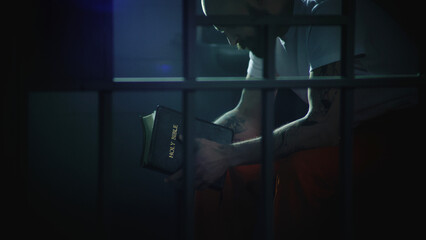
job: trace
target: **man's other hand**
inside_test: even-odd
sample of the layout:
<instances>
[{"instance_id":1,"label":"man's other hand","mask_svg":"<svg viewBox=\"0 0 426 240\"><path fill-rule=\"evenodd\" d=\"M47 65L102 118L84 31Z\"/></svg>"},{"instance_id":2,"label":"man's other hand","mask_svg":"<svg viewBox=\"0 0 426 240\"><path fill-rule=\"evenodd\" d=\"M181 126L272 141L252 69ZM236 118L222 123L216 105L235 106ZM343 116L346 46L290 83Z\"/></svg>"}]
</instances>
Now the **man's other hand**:
<instances>
[{"instance_id":1,"label":"man's other hand","mask_svg":"<svg viewBox=\"0 0 426 240\"><path fill-rule=\"evenodd\" d=\"M194 184L196 189L204 189L213 183L218 179L225 174L230 165L230 160L232 159L233 147L232 145L227 145L221 144L205 139L195 139L196 152L195 155L195 180ZM183 169L181 169L176 172L163 180L167 183L172 182L179 182L183 181Z\"/></svg>"}]
</instances>

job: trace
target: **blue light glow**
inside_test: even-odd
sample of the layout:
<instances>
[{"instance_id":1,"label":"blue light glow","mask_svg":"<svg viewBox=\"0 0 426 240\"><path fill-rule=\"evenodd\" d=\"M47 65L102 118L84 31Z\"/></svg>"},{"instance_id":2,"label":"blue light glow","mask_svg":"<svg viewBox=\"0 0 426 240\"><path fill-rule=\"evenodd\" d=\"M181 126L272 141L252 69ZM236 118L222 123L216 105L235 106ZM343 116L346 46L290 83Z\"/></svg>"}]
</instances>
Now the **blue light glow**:
<instances>
[{"instance_id":1,"label":"blue light glow","mask_svg":"<svg viewBox=\"0 0 426 240\"><path fill-rule=\"evenodd\" d=\"M170 73L172 69L172 66L169 64L160 64L157 66L157 70L158 70L162 73Z\"/></svg>"}]
</instances>

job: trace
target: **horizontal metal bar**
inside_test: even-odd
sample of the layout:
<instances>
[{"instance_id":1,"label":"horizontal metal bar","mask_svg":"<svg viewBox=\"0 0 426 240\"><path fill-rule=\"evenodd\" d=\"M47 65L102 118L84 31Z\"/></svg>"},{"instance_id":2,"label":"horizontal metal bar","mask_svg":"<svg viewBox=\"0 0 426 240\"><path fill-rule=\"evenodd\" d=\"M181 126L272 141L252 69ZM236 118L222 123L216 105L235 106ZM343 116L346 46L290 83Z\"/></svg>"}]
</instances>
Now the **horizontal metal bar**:
<instances>
[{"instance_id":1,"label":"horizontal metal bar","mask_svg":"<svg viewBox=\"0 0 426 240\"><path fill-rule=\"evenodd\" d=\"M109 83L101 82L84 82L77 88L72 88L60 86L54 86L47 88L41 88L33 87L27 91L101 91L105 90L118 91L148 91L155 90L159 91L164 90L208 90L237 89L248 88L253 89L288 88L325 87L332 87L343 88L347 87L362 88L393 87L415 87L424 86L426 82L425 76L410 75L408 76L403 76L391 77L389 76L376 78L372 77L365 77L352 79L348 79L341 77L327 77L315 79L306 79L288 78L294 80L283 80L283 78L278 78L277 81L253 80L245 80L241 77L240 80L220 81L214 81L210 80L190 82L182 81L165 81L161 82L157 81L131 82L113 82Z\"/></svg>"},{"instance_id":2,"label":"horizontal metal bar","mask_svg":"<svg viewBox=\"0 0 426 240\"><path fill-rule=\"evenodd\" d=\"M282 78L276 81L254 80L245 80L242 77L240 80L224 81L198 81L190 83L184 82L151 82L129 83L122 83L114 85L114 90L162 90L173 89L177 90L190 89L202 90L225 89L254 88L264 89L273 88L293 88L316 87L345 87L366 88L389 87L404 87L425 85L426 81L425 77L403 76L396 77L372 78L363 77L365 78L346 79L342 77L336 77L312 79L286 80L282 80Z\"/></svg>"},{"instance_id":3,"label":"horizontal metal bar","mask_svg":"<svg viewBox=\"0 0 426 240\"><path fill-rule=\"evenodd\" d=\"M114 79L113 77L113 82L147 82L145 81L152 82L159 81L176 82L183 81L186 79L183 77L115 77Z\"/></svg>"},{"instance_id":4,"label":"horizontal metal bar","mask_svg":"<svg viewBox=\"0 0 426 240\"><path fill-rule=\"evenodd\" d=\"M345 25L347 22L347 17L343 16L333 15L311 16L269 16L255 17L251 16L231 15L224 16L196 16L196 24L199 25L257 25L257 26L262 25Z\"/></svg>"},{"instance_id":5,"label":"horizontal metal bar","mask_svg":"<svg viewBox=\"0 0 426 240\"><path fill-rule=\"evenodd\" d=\"M117 77L113 78L113 82L119 83L140 82L180 82L185 81L185 77ZM417 78L421 76L418 74L391 74L387 75L370 75L352 76L356 79L370 80L373 79L398 79ZM309 78L308 76L285 76L277 77L273 76L277 80L283 81L296 80L313 80L317 81L322 80L344 80L343 76L334 76ZM199 82L216 82L220 81L223 82L244 81L248 80L244 77L198 77L194 79ZM258 77L260 78L250 78L248 81L253 81L257 80L259 81L266 80L266 78Z\"/></svg>"}]
</instances>

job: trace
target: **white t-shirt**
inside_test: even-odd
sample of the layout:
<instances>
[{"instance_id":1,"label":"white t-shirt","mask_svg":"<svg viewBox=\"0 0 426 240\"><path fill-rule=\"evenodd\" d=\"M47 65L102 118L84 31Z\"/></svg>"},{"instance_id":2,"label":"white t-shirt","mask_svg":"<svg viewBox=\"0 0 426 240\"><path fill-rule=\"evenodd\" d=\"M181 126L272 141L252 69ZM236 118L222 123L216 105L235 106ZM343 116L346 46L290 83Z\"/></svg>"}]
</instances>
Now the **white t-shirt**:
<instances>
[{"instance_id":1,"label":"white t-shirt","mask_svg":"<svg viewBox=\"0 0 426 240\"><path fill-rule=\"evenodd\" d=\"M359 58L360 66L355 66L355 75L404 74L418 73L418 59L415 48L400 28L385 12L367 0L357 0L355 32L355 55ZM341 44L340 46L341 35L340 26L292 26L282 39L277 37L276 46L276 70L278 76L309 76L310 71L317 68L340 60ZM355 123L380 115L389 110L414 105L417 101L417 90L413 88L373 88L369 89L356 89L354 95ZM319 0L315 1L303 0L294 0L294 15L341 15L341 0ZM252 77L262 77L263 60L250 53L250 59L247 72ZM307 89L292 89L303 100L307 102Z\"/></svg>"}]
</instances>

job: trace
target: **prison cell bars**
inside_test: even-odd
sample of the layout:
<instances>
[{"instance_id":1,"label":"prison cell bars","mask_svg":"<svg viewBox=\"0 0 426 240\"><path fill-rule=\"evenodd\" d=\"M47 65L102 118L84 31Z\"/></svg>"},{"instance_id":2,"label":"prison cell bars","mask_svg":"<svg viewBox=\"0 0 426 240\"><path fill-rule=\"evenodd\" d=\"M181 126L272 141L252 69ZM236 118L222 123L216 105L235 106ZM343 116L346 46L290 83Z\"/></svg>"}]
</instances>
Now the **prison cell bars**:
<instances>
[{"instance_id":1,"label":"prison cell bars","mask_svg":"<svg viewBox=\"0 0 426 240\"><path fill-rule=\"evenodd\" d=\"M273 115L274 103L273 88L262 87L262 186L263 186L261 223L263 239L270 240L274 239L273 204L273 140L272 136L273 126ZM342 192L343 232L342 238L353 239L352 224L352 206L351 202L352 192L352 158L352 130L351 126L353 115L353 88L341 90L341 133L342 145L340 156ZM193 134L189 127L185 127L185 158L186 162L185 167L185 228L183 239L194 239L193 184L194 171L192 150ZM341 57L343 61L342 68L342 76L348 80L353 80L354 19L355 4L354 0L343 1L343 14L346 18L346 24L342 24L342 32ZM195 12L194 1L184 0L183 8L184 14L183 30L184 34L184 80L192 83L195 79L193 62L194 52L194 46L195 32L194 16ZM265 38L263 42L266 54L264 58L263 77L267 82L275 81L275 59L274 44L275 40L272 34L273 27L286 22L273 20L260 26L264 29ZM187 89L184 93L184 126L192 126L193 110L193 104L189 102L193 99L193 92ZM220 24L234 24L238 21L232 17ZM252 19L247 19L253 23Z\"/></svg>"},{"instance_id":2,"label":"prison cell bars","mask_svg":"<svg viewBox=\"0 0 426 240\"><path fill-rule=\"evenodd\" d=\"M103 191L106 180L105 172L110 162L112 134L111 92L118 91L183 90L183 97L184 113L186 126L190 126L194 116L194 99L193 90L204 90L239 89L263 89L263 102L265 106L263 124L263 172L264 197L262 206L264 210L263 219L263 233L266 239L273 239L273 211L271 202L272 176L273 169L271 144L272 138L273 101L269 90L277 88L324 87L333 87L346 89L343 94L341 107L342 128L341 135L342 143L340 156L344 183L341 187L343 204L341 205L347 212L343 216L345 239L353 239L351 199L352 186L352 135L350 123L352 113L352 89L359 87L393 87L424 86L424 78L417 75L409 75L370 77L354 77L351 62L344 59L352 59L353 51L353 20L350 20L353 15L353 0L346 3L344 12L348 15L338 16L268 17L257 19L242 16L214 17L194 17L194 2L189 0L184 0L183 9L185 13L183 28L184 34L184 81L176 81L176 79L164 78L164 81L124 82L81 82L80 91L99 91L99 163L98 220L102 229L104 208ZM234 78L230 81L214 81L218 78L203 78L203 81L198 81L194 74L194 66L195 26L216 24L227 25L239 25L243 24L272 26L277 23L292 25L342 25L342 58L344 70L342 77L329 77L312 80L281 77L274 80L273 50L269 48L264 71L264 77L267 81L261 80L247 81L243 78ZM181 239L194 239L194 222L193 175L194 168L192 160L193 156L192 150L194 134L190 128L185 128L184 134L188 137L184 138L186 162L185 163L184 226ZM48 90L59 91L67 91L67 87L57 86ZM38 90L36 85L31 91L47 90L43 88ZM99 231L104 234L105 229Z\"/></svg>"},{"instance_id":3,"label":"prison cell bars","mask_svg":"<svg viewBox=\"0 0 426 240\"><path fill-rule=\"evenodd\" d=\"M348 80L342 77L323 77L316 79L301 78L297 81L298 77L277 77L275 81L252 80L246 81L244 77L238 78L234 78L228 82L223 81L225 77L195 78L195 82L186 82L168 81L168 78L163 78L165 81L148 81L144 78L139 82L126 82L121 80L112 84L82 83L82 87L77 90L86 91L102 91L106 90L121 91L161 91L174 90L181 91L194 89L202 91L209 90L214 90L239 89L243 88L250 89L275 88L304 88L308 87L317 88L329 87L338 88L370 88L387 87L394 88L420 86L425 84L421 81L425 77L418 74L409 74L405 75L392 75L370 76L354 76L352 80ZM59 86L51 90L64 91L65 89ZM43 89L34 88L35 92Z\"/></svg>"},{"instance_id":4,"label":"prison cell bars","mask_svg":"<svg viewBox=\"0 0 426 240\"><path fill-rule=\"evenodd\" d=\"M184 210L183 217L184 215L183 239L194 239L195 222L194 209L194 154L193 150L195 133L194 132L194 112L195 106L194 89L187 89L183 91L183 113L184 117L183 122L184 150L183 155L185 160L184 167ZM196 27L194 17L195 19L195 1L185 0L183 2L183 73L184 81L190 83L195 82L195 53Z\"/></svg>"},{"instance_id":5,"label":"prison cell bars","mask_svg":"<svg viewBox=\"0 0 426 240\"><path fill-rule=\"evenodd\" d=\"M276 88L327 87L335 87L344 89L341 101L342 142L340 158L343 183L341 187L343 203L342 207L346 214L343 216L345 239L353 239L352 218L352 166L352 131L350 123L352 118L353 110L352 94L354 88L365 87L373 88L378 87L406 87L410 86L425 87L425 76L413 75L385 76L375 77L354 77L353 72L354 20L355 0L343 0L343 16L318 16L266 17L255 19L243 16L207 17L201 17L195 16L195 0L183 0L184 64L184 81L177 81L166 78L162 81L126 82L98 81L81 81L78 88L58 85L51 86L39 85L25 89L27 96L29 92L46 91L98 91L98 120L99 124L98 135L98 172L97 215L99 232L102 237L105 233L104 218L105 208L104 191L108 173L111 168L112 130L112 93L122 91L183 90L183 103L184 121L186 126L192 126L194 115L194 90L205 90L240 89L262 89L262 98L264 106L262 126L263 134L263 182L264 188L263 211L263 233L266 239L273 239L273 211L271 202L273 159L271 146L272 139L273 100L271 90ZM342 25L342 61L343 73L341 77L328 77L312 80L281 77L275 79L274 72L274 56L273 47L269 48L265 61L264 80L247 81L243 78L234 78L230 81L213 81L218 78L203 78L203 81L197 81L194 67L195 25L212 25L210 24L233 25L251 25L264 26L268 29L275 24L300 25ZM186 163L185 161L184 228L181 239L194 239L194 216L193 181L194 171L192 150L194 138L194 133L191 128L185 126L184 131L185 136L184 140ZM271 36L267 33L266 42L271 41Z\"/></svg>"},{"instance_id":6,"label":"prison cell bars","mask_svg":"<svg viewBox=\"0 0 426 240\"><path fill-rule=\"evenodd\" d=\"M353 87L341 88L340 111L340 135L341 140L339 152L339 170L340 200L341 206L340 210L342 215L341 236L343 239L350 240L354 239L353 224L353 207L352 203L353 187L353 135L352 131L353 115L353 100L354 92ZM355 0L342 0L342 15L347 16L347 23L342 26L341 37L342 41L341 46L342 76L348 80L354 80L354 62L355 40L355 8L356 10Z\"/></svg>"},{"instance_id":7,"label":"prison cell bars","mask_svg":"<svg viewBox=\"0 0 426 240\"><path fill-rule=\"evenodd\" d=\"M264 237L264 239L274 239L273 206L273 161L274 157L273 148L274 144L273 140L274 108L274 88L266 88L262 90L262 152L263 156L262 161L262 190L263 188L261 211L261 233ZM263 66L263 78L267 81L271 82L275 81L275 40L273 36L273 29L276 25L265 25L267 26L262 26L265 40L261 43L265 44L265 54Z\"/></svg>"},{"instance_id":8,"label":"prison cell bars","mask_svg":"<svg viewBox=\"0 0 426 240\"><path fill-rule=\"evenodd\" d=\"M355 0L343 1L343 16L314 16L274 17L253 18L243 16L195 17L195 3L191 0L183 0L184 17L183 21L184 57L184 81L180 82L173 79L164 78L165 81L121 82L115 82L111 84L112 89L119 91L183 90L183 100L184 126L192 126L194 115L194 90L203 90L236 89L246 88L262 90L263 113L262 130L263 135L262 148L263 153L262 172L263 192L262 211L262 229L263 239L274 239L273 208L272 202L273 190L273 154L272 125L274 104L272 89L279 88L318 87L336 87L342 89L341 106L341 141L340 155L342 218L342 239L353 239L354 235L352 224L352 128L351 124L353 116L353 89L357 87L393 87L416 86L424 84L421 77L414 75L408 75L355 78L353 74L354 24L354 18ZM280 77L278 82L275 77L274 50L274 44L267 44L263 76L263 80L252 81L236 78L228 82L214 81L219 78L203 78L203 81L195 76L194 56L195 40L195 25L212 25L210 24L231 25L249 25L264 26L267 32L265 42L272 43L271 28L275 25L340 25L342 29L342 77L327 77L315 80ZM184 194L184 226L181 237L183 239L194 239L194 173L193 156L194 133L190 127L184 127L185 161Z\"/></svg>"}]
</instances>

